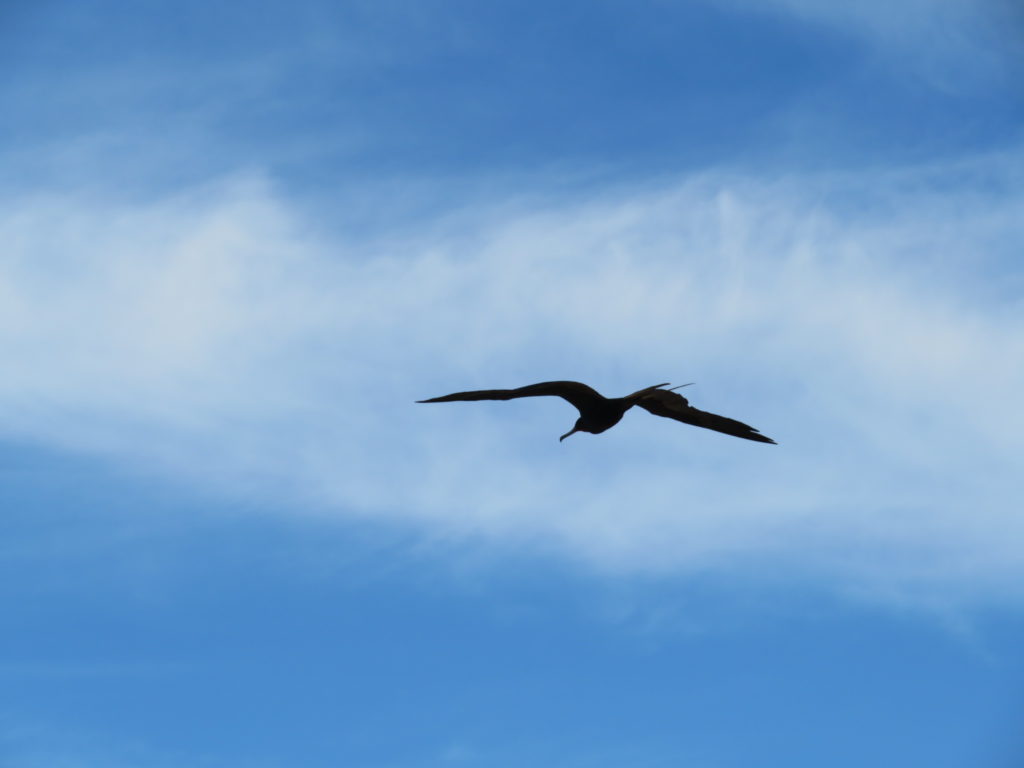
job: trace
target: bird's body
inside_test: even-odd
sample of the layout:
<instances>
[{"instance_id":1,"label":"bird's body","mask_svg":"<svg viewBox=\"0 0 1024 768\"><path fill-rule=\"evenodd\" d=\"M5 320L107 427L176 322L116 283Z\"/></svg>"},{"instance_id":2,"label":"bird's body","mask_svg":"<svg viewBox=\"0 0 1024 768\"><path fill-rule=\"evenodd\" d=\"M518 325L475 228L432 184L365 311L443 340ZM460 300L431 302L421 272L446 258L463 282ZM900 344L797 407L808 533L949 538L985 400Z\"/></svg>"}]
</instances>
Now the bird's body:
<instances>
[{"instance_id":1,"label":"bird's body","mask_svg":"<svg viewBox=\"0 0 1024 768\"><path fill-rule=\"evenodd\" d=\"M555 381L535 384L509 390L481 390L456 393L417 402L424 403L488 400L504 400L537 396L559 396L571 403L580 412L580 416L572 430L561 437L560 441L576 432L601 433L616 425L630 408L638 406L654 414L749 440L775 444L774 440L762 435L755 429L741 422L697 409L690 406L687 399L672 390L664 389L669 384L665 383L645 388L621 398L606 398L585 384L569 381Z\"/></svg>"}]
</instances>

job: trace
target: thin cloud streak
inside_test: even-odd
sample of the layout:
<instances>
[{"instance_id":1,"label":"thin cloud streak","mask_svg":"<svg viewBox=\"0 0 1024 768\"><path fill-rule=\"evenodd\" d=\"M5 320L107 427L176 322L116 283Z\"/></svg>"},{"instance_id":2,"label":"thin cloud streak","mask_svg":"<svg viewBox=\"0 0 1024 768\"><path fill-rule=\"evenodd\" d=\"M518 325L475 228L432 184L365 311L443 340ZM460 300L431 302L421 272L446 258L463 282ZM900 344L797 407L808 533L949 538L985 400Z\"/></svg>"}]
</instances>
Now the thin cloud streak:
<instances>
[{"instance_id":1,"label":"thin cloud streak","mask_svg":"<svg viewBox=\"0 0 1024 768\"><path fill-rule=\"evenodd\" d=\"M869 0L859 3L835 3L828 0L729 0L733 5L745 9L776 14L827 27L842 35L862 39L887 61L896 63L907 72L916 74L942 90L966 91L985 81L995 79L1011 83L1018 77L1022 61L1019 54L1020 41L1024 31L1024 18L1012 0Z\"/></svg>"},{"instance_id":2,"label":"thin cloud streak","mask_svg":"<svg viewBox=\"0 0 1024 768\"><path fill-rule=\"evenodd\" d=\"M0 344L8 372L0 383L0 430L9 437L108 456L227 492L264 494L293 510L410 525L426 535L537 549L613 571L670 573L700 569L813 575L840 590L963 598L1018 597L1024 560L1018 505L1024 423L1017 400L1024 384L1024 322L1019 301L983 275L1014 275L1011 257L1024 229L1017 154L943 168L770 180L711 173L656 190L625 190L544 210L503 207L465 211L432 228L348 243L320 233L263 178L238 178L144 206L65 195L7 200L0 233L11 246L0 259ZM780 441L779 448L750 444L633 412L609 435L557 441L576 415L561 401L422 406L411 401L463 388L515 386L547 378L583 379L610 396L664 380L697 382L692 403L752 423Z\"/></svg>"}]
</instances>

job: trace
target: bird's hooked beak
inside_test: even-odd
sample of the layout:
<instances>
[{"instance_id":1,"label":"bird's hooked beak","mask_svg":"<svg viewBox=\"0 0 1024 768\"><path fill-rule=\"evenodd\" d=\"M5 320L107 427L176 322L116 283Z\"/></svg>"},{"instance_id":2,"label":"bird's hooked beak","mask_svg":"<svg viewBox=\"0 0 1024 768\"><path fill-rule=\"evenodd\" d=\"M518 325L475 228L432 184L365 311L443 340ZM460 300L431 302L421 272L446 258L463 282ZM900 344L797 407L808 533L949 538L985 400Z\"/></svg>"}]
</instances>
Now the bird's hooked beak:
<instances>
[{"instance_id":1,"label":"bird's hooked beak","mask_svg":"<svg viewBox=\"0 0 1024 768\"><path fill-rule=\"evenodd\" d=\"M574 427L571 431L563 435L559 438L560 442L562 441L571 435L579 431L578 427Z\"/></svg>"}]
</instances>

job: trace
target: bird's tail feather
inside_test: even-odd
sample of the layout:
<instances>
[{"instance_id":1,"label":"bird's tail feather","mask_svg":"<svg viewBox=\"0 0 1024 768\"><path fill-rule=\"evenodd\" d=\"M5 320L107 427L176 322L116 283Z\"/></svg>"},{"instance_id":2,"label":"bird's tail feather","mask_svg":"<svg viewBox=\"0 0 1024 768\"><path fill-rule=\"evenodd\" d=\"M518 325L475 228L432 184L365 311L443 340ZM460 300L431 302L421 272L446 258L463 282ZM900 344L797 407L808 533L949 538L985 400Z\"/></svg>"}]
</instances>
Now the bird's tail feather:
<instances>
[{"instance_id":1,"label":"bird's tail feather","mask_svg":"<svg viewBox=\"0 0 1024 768\"><path fill-rule=\"evenodd\" d=\"M623 399L630 400L636 400L653 391L658 390L669 385L667 382L643 388L627 396Z\"/></svg>"}]
</instances>

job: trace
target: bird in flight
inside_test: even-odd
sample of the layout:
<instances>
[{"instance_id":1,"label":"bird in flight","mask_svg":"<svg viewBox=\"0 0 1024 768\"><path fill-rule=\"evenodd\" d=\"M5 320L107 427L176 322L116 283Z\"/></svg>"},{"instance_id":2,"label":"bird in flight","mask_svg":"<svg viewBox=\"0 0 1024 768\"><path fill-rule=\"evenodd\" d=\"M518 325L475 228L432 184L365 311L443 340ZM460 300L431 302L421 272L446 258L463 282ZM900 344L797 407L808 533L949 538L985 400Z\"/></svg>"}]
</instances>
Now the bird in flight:
<instances>
[{"instance_id":1,"label":"bird in flight","mask_svg":"<svg viewBox=\"0 0 1024 768\"><path fill-rule=\"evenodd\" d=\"M587 385L572 381L555 381L534 384L514 389L460 392L417 402L430 403L458 401L507 400L525 397L546 396L561 396L581 413L572 430L560 437L560 441L577 432L602 433L617 424L631 407L638 406L656 415L753 441L775 444L775 441L759 433L757 429L736 420L697 409L691 406L686 398L674 391L687 384L664 390L668 383L658 384L619 398L606 398Z\"/></svg>"}]
</instances>

